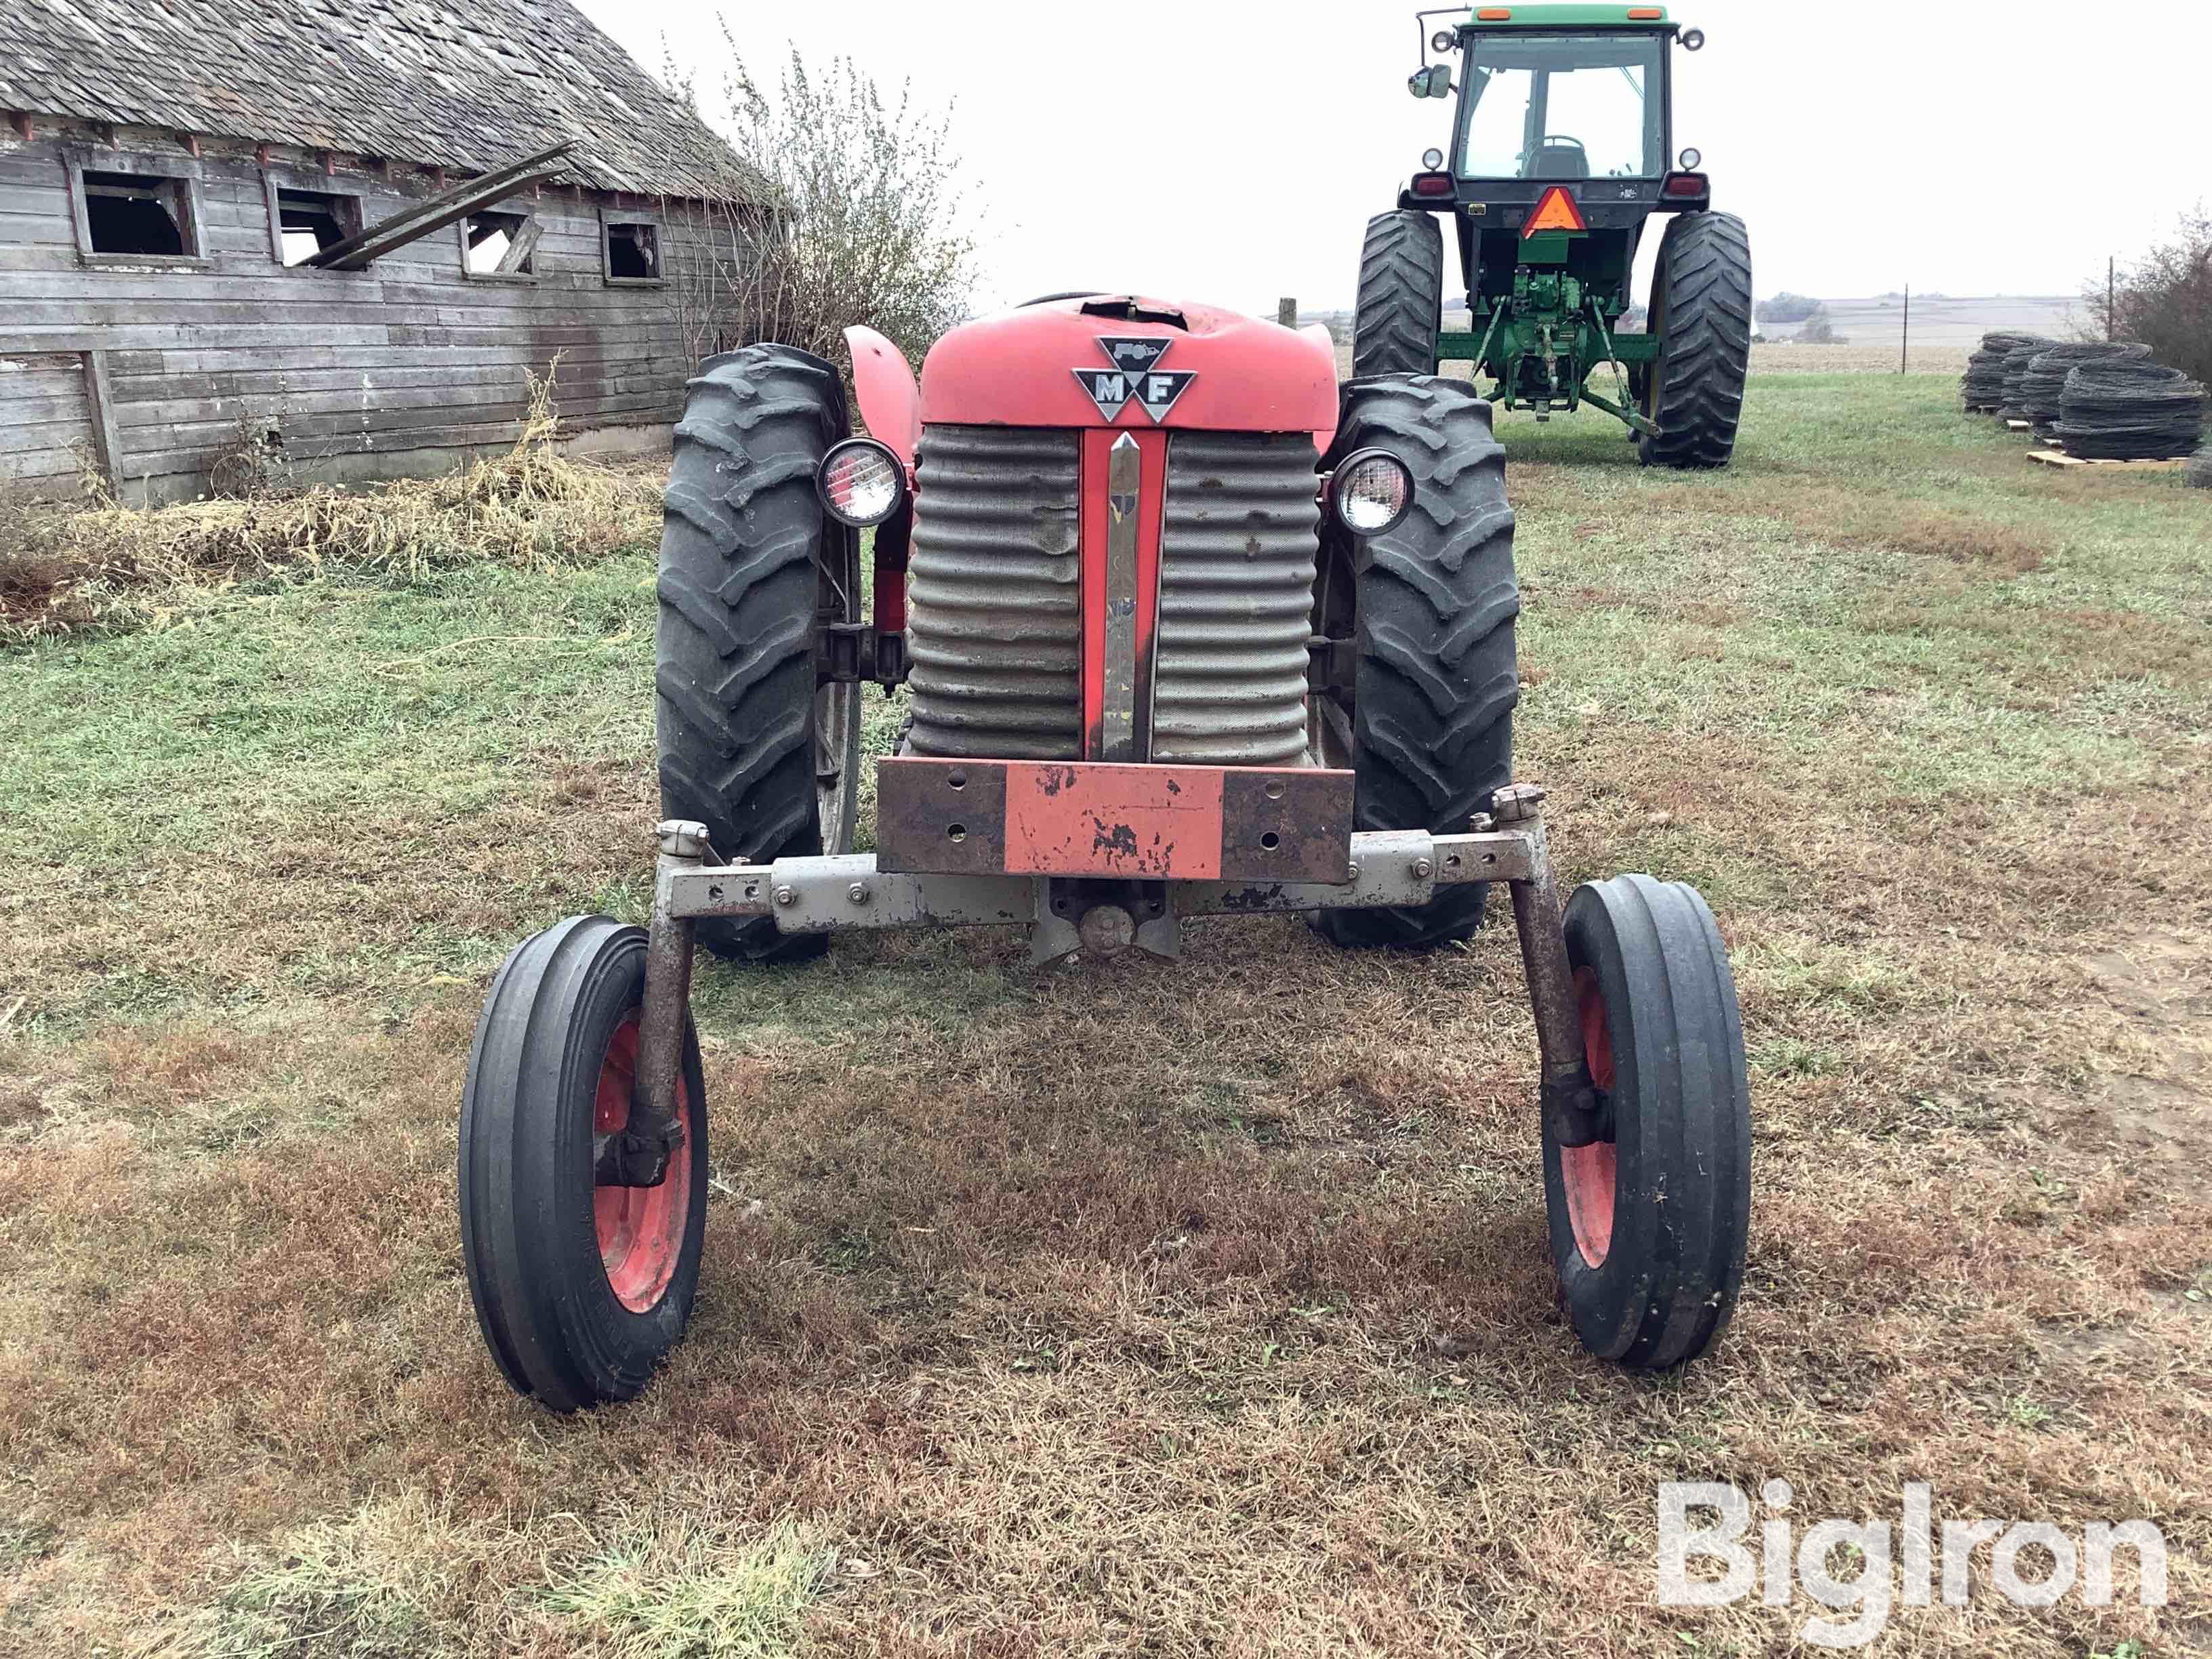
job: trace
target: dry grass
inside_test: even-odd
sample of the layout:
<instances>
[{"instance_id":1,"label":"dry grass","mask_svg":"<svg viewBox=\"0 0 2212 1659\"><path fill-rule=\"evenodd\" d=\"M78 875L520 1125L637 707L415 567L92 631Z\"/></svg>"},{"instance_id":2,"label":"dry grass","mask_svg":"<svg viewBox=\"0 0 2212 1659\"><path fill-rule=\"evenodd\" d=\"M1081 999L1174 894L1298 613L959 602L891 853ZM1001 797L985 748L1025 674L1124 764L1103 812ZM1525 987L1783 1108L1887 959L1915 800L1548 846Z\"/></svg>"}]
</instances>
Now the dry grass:
<instances>
[{"instance_id":1,"label":"dry grass","mask_svg":"<svg viewBox=\"0 0 2212 1659\"><path fill-rule=\"evenodd\" d=\"M2156 1520L2171 1541L2172 1607L2014 1611L1983 1586L1970 1610L1900 1610L1880 1653L2057 1658L2204 1651L2212 1580L2212 983L2203 497L2158 486L2075 491L1948 412L1948 386L1868 380L1845 392L1803 380L1760 389L1741 471L1694 482L1639 473L1618 438L1507 424L1530 599L1521 772L1551 783L1570 877L1639 866L1705 885L1731 939L1753 1057L1759 1194L1748 1288L1723 1348L1679 1377L1632 1379L1583 1357L1552 1303L1532 1115L1534 1054L1508 933L1417 960L1335 955L1293 921L1200 924L1182 966L1030 975L997 933L860 939L800 973L702 976L714 1182L700 1318L665 1378L633 1408L557 1422L508 1397L481 1352L459 1273L451 1189L455 1099L480 986L514 937L578 908L635 915L647 863L650 573L642 559L537 574L489 568L413 590L301 583L196 630L33 646L4 706L33 743L0 764L0 798L61 779L57 811L0 817L10 956L0 976L0 1649L290 1654L1785 1653L1811 1605L1668 1613L1650 1599L1655 1483L1790 1479L1797 1516L1893 1516L1905 1480L1932 1482L1943 1514ZM526 613L531 642L470 646Z\"/></svg>"},{"instance_id":2,"label":"dry grass","mask_svg":"<svg viewBox=\"0 0 2212 1659\"><path fill-rule=\"evenodd\" d=\"M404 480L360 489L325 484L197 501L151 509L124 507L109 499L75 509L0 503L0 642L94 627L128 627L168 620L242 585L324 575L408 581L458 565L489 560L537 569L585 563L656 535L659 506L659 471L577 463L559 454L553 377L531 375L531 409L513 448L429 480Z\"/></svg>"},{"instance_id":3,"label":"dry grass","mask_svg":"<svg viewBox=\"0 0 2212 1659\"><path fill-rule=\"evenodd\" d=\"M1899 347L1895 344L1800 345L1779 342L1754 345L1753 351L1753 374L1898 374L1900 368ZM1963 375L1971 350L1965 347L1924 346L1910 348L1906 363L1911 375Z\"/></svg>"}]
</instances>

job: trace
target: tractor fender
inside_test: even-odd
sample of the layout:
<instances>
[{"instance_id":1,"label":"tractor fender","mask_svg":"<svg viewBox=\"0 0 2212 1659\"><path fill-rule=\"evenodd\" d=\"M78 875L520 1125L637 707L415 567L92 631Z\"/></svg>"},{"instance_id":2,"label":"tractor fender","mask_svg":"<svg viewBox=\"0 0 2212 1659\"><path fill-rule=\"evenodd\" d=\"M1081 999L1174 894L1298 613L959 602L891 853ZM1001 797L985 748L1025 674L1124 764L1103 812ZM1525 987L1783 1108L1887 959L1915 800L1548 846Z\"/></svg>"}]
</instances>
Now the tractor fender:
<instances>
[{"instance_id":1,"label":"tractor fender","mask_svg":"<svg viewBox=\"0 0 2212 1659\"><path fill-rule=\"evenodd\" d=\"M1325 357L1332 379L1336 376L1336 346L1334 337L1325 325L1316 323L1298 330L1301 336L1314 343ZM1329 430L1315 433L1315 441L1317 452L1326 453L1334 435L1334 429L1333 425Z\"/></svg>"},{"instance_id":2,"label":"tractor fender","mask_svg":"<svg viewBox=\"0 0 2212 1659\"><path fill-rule=\"evenodd\" d=\"M854 386L866 432L891 450L911 471L915 465L921 425L920 392L914 371L897 347L878 331L855 325L842 331L851 356Z\"/></svg>"}]
</instances>

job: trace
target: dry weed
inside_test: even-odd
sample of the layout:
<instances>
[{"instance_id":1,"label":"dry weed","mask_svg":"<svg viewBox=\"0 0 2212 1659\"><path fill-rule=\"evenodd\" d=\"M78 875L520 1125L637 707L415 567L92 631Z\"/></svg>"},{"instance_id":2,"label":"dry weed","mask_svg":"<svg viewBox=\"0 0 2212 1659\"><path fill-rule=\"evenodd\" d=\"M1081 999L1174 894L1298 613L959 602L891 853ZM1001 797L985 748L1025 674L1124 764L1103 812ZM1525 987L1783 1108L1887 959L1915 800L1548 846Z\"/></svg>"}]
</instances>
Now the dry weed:
<instances>
[{"instance_id":1,"label":"dry weed","mask_svg":"<svg viewBox=\"0 0 2212 1659\"><path fill-rule=\"evenodd\" d=\"M660 483L654 472L580 463L560 455L553 374L530 376L530 410L513 447L432 480L403 480L362 489L319 483L292 493L258 486L224 497L141 510L108 502L72 510L18 503L0 511L0 641L89 627L126 627L168 616L205 594L257 580L336 574L410 581L455 565L489 561L542 569L580 564L650 539L657 531Z\"/></svg>"}]
</instances>

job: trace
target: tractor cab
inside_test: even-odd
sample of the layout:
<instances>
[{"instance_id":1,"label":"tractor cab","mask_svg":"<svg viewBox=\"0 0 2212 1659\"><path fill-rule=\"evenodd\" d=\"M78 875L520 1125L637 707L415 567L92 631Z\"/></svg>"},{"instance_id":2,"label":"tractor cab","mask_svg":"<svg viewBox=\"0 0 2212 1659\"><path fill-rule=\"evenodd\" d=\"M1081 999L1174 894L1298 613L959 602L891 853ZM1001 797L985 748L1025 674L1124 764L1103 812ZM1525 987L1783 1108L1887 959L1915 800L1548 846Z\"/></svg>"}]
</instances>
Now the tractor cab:
<instances>
[{"instance_id":1,"label":"tractor cab","mask_svg":"<svg viewBox=\"0 0 2212 1659\"><path fill-rule=\"evenodd\" d=\"M1421 27L1440 15L1460 19L1429 36L1408 90L1422 100L1455 100L1448 149L1431 148L1399 194L1396 211L1371 219L1363 252L1354 349L1354 374L1434 374L1443 361L1469 361L1494 381L1490 401L1547 420L1589 403L1624 421L1649 462L1694 468L1724 465L1731 452L1750 343L1749 254L1741 221L1711 212L1711 188L1695 149L1674 154L1672 48L1701 49L1703 31L1680 27L1661 5L1523 3L1417 14ZM1631 293L1636 259L1648 221L1659 213L1677 216L1662 246L1656 289L1646 308ZM1469 321L1462 329L1444 325L1442 223L1457 244ZM1724 272L1718 289L1690 275L1712 263L1691 254L1711 241Z\"/></svg>"}]
</instances>

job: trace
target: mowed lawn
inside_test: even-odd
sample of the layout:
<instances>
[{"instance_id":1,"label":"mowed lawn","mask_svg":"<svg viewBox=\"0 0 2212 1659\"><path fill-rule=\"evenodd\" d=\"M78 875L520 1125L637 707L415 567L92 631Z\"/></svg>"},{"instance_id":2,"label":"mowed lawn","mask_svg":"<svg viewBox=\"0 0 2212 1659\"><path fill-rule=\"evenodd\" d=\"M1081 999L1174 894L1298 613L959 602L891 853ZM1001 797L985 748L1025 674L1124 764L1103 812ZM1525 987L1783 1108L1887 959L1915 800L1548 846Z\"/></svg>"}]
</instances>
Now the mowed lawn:
<instances>
[{"instance_id":1,"label":"mowed lawn","mask_svg":"<svg viewBox=\"0 0 2212 1659\"><path fill-rule=\"evenodd\" d=\"M1905 1482L1930 1483L1937 1516L2156 1522L2169 1540L2169 1608L2138 1609L2126 1553L2115 1607L2016 1610L1991 1589L1984 1546L1969 1608L1898 1608L1879 1653L2163 1656L2212 1650L2212 502L2171 474L2039 469L1936 376L1759 378L1736 468L1715 477L1643 471L1610 422L1504 422L1526 592L1519 772L1553 790L1553 845L1571 880L1637 868L1700 884L1731 942L1753 1060L1757 1214L1741 1310L1717 1352L1676 1376L1631 1377L1584 1356L1553 1304L1534 1114L1535 1053L1510 927L1427 957L1334 954L1295 920L1194 924L1185 961L1030 972L1017 935L981 932L854 939L799 971L702 973L714 1187L699 1317L676 1362L635 1407L560 1420L510 1395L480 1346L461 1273L453 1188L459 1090L480 993L514 941L570 911L640 915L650 858L652 555L643 549L561 575L476 568L402 589L310 583L234 592L157 631L44 641L0 665L0 1651L249 1656L1267 1653L1760 1655L1792 1650L1814 1603L1665 1610L1652 1595L1658 1482L1791 1483L1791 1518L1896 1519Z\"/></svg>"}]
</instances>

